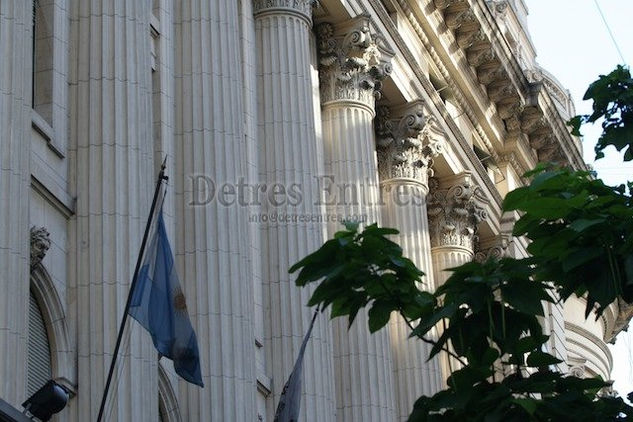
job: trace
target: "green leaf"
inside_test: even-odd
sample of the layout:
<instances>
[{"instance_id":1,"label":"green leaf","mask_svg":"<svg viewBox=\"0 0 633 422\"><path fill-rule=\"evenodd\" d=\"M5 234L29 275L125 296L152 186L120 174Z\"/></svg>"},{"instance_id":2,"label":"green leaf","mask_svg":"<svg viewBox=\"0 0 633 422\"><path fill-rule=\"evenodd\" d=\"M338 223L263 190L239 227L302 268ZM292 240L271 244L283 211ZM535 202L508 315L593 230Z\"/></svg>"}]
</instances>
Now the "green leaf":
<instances>
[{"instance_id":1,"label":"green leaf","mask_svg":"<svg viewBox=\"0 0 633 422\"><path fill-rule=\"evenodd\" d=\"M533 351L528 357L526 361L527 366L534 367L539 367L552 365L564 362L548 353L540 351Z\"/></svg>"},{"instance_id":2,"label":"green leaf","mask_svg":"<svg viewBox=\"0 0 633 422\"><path fill-rule=\"evenodd\" d=\"M368 324L370 332L373 333L377 331L386 325L389 321L391 313L395 307L391 306L386 302L374 302L368 313Z\"/></svg>"}]
</instances>

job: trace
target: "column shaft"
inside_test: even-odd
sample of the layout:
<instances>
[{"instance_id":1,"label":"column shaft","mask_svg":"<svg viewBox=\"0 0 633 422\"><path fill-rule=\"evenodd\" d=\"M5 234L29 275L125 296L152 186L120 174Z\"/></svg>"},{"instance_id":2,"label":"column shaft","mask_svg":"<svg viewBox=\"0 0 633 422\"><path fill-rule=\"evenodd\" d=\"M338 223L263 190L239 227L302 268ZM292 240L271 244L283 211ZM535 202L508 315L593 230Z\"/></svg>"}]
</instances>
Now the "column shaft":
<instances>
[{"instance_id":1,"label":"column shaft","mask_svg":"<svg viewBox=\"0 0 633 422\"><path fill-rule=\"evenodd\" d=\"M327 174L333 177L335 193L333 199L336 203L328 207L328 214L355 218L360 217L369 224L379 221L379 194L373 123L373 115L368 107L352 103L338 102L324 106L322 114L325 149L324 154ZM392 364L388 327L370 335L367 324L367 314L360 311L353 325L348 329L347 319L338 319L333 321L338 421L388 421L394 419L394 398ZM330 238L337 231L343 228L339 222L333 221L328 224Z\"/></svg>"},{"instance_id":2,"label":"column shaft","mask_svg":"<svg viewBox=\"0 0 633 422\"><path fill-rule=\"evenodd\" d=\"M375 96L379 95L380 80L391 71L388 62L391 53L381 49L376 43L377 38L370 31L369 16L362 15L336 28L326 22L317 28L319 39L320 88L321 92L325 167L327 176L324 180L325 200L328 205L328 231L330 237L342 227L337 217L356 219L368 224L380 222L378 174L373 124ZM343 421L389 421L395 419L395 405L393 379L393 370L388 327L371 335L368 329L366 312L359 312L354 323L348 330L348 321L341 318L333 322L335 372L336 370L337 419Z\"/></svg>"},{"instance_id":3,"label":"column shaft","mask_svg":"<svg viewBox=\"0 0 633 422\"><path fill-rule=\"evenodd\" d=\"M70 165L74 183L70 186L76 199L76 214L70 221L70 267L77 270L70 275L71 292L76 294L78 341L78 420L95 420L97 414L139 250L153 191L153 145L151 133L151 90L148 31L150 11L148 2L129 0L102 3L84 0L73 2L71 13L70 120ZM105 412L105 420L154 420L158 418L157 387L157 357L150 337L135 321L129 321L122 345Z\"/></svg>"},{"instance_id":4,"label":"column shaft","mask_svg":"<svg viewBox=\"0 0 633 422\"><path fill-rule=\"evenodd\" d=\"M295 2L255 1L255 16L257 64L258 132L260 147L260 181L267 185L267 193L262 202L262 212L267 215L278 215L279 219L261 223L263 278L266 370L272 378L272 398L268 401L269 415L274 412L284 385L296 359L302 339L308 328L313 311L306 307L311 291L294 286L294 277L288 274L289 267L320 247L325 240L325 227L323 223L310 221L311 217L322 217L324 213L316 178L323 174L322 143L316 137L310 50L311 14L311 0ZM324 317L319 317L307 347L304 363L301 421L334 421L334 393L330 322ZM285 194L273 197L269 193L282 188ZM293 197L293 191L300 192L300 198Z\"/></svg>"},{"instance_id":5,"label":"column shaft","mask_svg":"<svg viewBox=\"0 0 633 422\"><path fill-rule=\"evenodd\" d=\"M26 346L28 321L29 279L29 225L28 202L30 194L30 164L31 102L31 51L32 5L27 1L11 0L0 2L0 77L0 201L2 208L0 215L0 299L0 349L2 356L0 363L0 397L17 407L26 399Z\"/></svg>"},{"instance_id":6,"label":"column shaft","mask_svg":"<svg viewBox=\"0 0 633 422\"><path fill-rule=\"evenodd\" d=\"M256 419L255 402L255 347L251 317L253 306L251 267L248 263L249 239L245 208L241 204L235 189L247 178L242 75L242 48L240 37L238 2L215 0L186 0L174 3L175 27L175 93L177 108L175 117L177 182L176 220L179 234L176 247L190 313L199 341L204 389L181 382L179 388L179 403L183 420L198 421L248 421ZM194 175L203 177L194 183Z\"/></svg>"},{"instance_id":7,"label":"column shaft","mask_svg":"<svg viewBox=\"0 0 633 422\"><path fill-rule=\"evenodd\" d=\"M386 106L379 107L376 122L376 130L378 138L378 161L381 184L381 195L383 202L383 222L385 226L397 228L401 232L393 237L401 245L404 254L425 272L420 288L430 291L434 290L430 239L426 198L428 191L428 178L431 173L432 157L440 152L443 144L439 139L429 136L434 120L425 118L423 102L418 100L407 104L394 120L390 117L391 109ZM442 386L441 373L438 359L427 362L431 346L420 340L410 338L411 328L401 316L394 314L390 322L391 345L394 363L394 374L398 419L406 421L416 400L422 395L430 396L436 393ZM430 338L436 334L431 332Z\"/></svg>"},{"instance_id":8,"label":"column shaft","mask_svg":"<svg viewBox=\"0 0 633 422\"><path fill-rule=\"evenodd\" d=\"M428 213L430 217L430 229L434 278L436 286L441 286L452 275L445 270L470 262L474 256L474 246L478 224L488 217L483 206L488 202L481 189L474 184L470 173L466 172L453 178L456 180L447 182L448 188L441 187L437 179L430 179L431 192L428 207ZM444 381L450 376L451 372L459 368L459 363L454 359L443 353L440 357Z\"/></svg>"}]
</instances>

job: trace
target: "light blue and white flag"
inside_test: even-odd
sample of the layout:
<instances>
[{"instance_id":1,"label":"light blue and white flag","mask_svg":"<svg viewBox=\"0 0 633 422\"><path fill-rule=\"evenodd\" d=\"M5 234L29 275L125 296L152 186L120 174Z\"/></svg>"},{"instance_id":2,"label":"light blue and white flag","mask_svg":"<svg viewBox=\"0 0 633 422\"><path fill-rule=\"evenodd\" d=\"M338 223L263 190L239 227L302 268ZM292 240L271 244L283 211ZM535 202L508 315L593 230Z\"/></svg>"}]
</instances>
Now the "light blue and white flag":
<instances>
[{"instance_id":1,"label":"light blue and white flag","mask_svg":"<svg viewBox=\"0 0 633 422\"><path fill-rule=\"evenodd\" d=\"M157 222L134 289L128 314L138 321L150 334L156 348L160 354L172 360L176 373L189 382L203 387L199 357L197 339L188 315L185 298L178 279L172 253L167 236L161 206L158 215Z\"/></svg>"},{"instance_id":2,"label":"light blue and white flag","mask_svg":"<svg viewBox=\"0 0 633 422\"><path fill-rule=\"evenodd\" d=\"M274 418L274 422L297 422L299 417L301 402L303 360L306 346L309 339L317 316L319 311L318 307L313 317L310 325L301 345L298 356L293 369L282 391Z\"/></svg>"}]
</instances>

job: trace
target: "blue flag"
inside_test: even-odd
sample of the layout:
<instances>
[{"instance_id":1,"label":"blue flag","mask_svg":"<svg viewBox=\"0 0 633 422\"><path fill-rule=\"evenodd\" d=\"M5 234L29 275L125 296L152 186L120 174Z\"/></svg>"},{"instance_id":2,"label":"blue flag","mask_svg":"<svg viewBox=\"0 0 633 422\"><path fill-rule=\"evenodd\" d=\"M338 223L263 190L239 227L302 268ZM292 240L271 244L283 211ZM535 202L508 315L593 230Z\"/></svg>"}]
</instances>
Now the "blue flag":
<instances>
[{"instance_id":1,"label":"blue flag","mask_svg":"<svg viewBox=\"0 0 633 422\"><path fill-rule=\"evenodd\" d=\"M172 360L176 373L189 382L203 387L199 358L197 339L188 315L185 298L180 285L174 264L173 257L167 236L161 207L159 211L155 231L152 236L136 285L132 294L131 305L128 314L138 321L151 335L154 345L160 354Z\"/></svg>"}]
</instances>

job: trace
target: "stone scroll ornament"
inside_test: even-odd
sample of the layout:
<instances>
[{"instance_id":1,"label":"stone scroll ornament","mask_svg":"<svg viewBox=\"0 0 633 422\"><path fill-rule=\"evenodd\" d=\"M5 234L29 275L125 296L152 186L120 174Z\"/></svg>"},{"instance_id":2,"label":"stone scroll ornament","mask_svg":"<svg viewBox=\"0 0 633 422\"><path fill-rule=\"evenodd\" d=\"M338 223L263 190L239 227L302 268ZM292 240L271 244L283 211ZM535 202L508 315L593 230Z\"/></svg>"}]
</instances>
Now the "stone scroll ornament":
<instances>
[{"instance_id":1,"label":"stone scroll ornament","mask_svg":"<svg viewBox=\"0 0 633 422\"><path fill-rule=\"evenodd\" d=\"M338 28L329 23L322 23L317 26L321 96L322 103L340 100L355 100L372 107L375 100L380 98L381 94L382 80L392 72L390 61L394 54L384 44L384 40L380 35L373 33L370 28L370 19L368 15L359 15L348 24Z\"/></svg>"},{"instance_id":2,"label":"stone scroll ornament","mask_svg":"<svg viewBox=\"0 0 633 422\"><path fill-rule=\"evenodd\" d=\"M51 245L50 236L49 232L43 227L32 227L30 233L30 263L31 269L41 263Z\"/></svg>"},{"instance_id":3,"label":"stone scroll ornament","mask_svg":"<svg viewBox=\"0 0 633 422\"><path fill-rule=\"evenodd\" d=\"M392 119L390 107L384 106L378 107L376 121L377 148L380 180L385 181L396 179L408 179L417 181L428 188L428 179L434 175L431 167L433 163L432 158L438 155L443 151L444 145L443 137L433 136L433 131L437 132L437 124L433 116L426 117L423 106L419 103L405 110L404 116L398 119Z\"/></svg>"},{"instance_id":4,"label":"stone scroll ornament","mask_svg":"<svg viewBox=\"0 0 633 422\"><path fill-rule=\"evenodd\" d=\"M431 243L433 247L444 246L463 247L473 252L477 240L476 235L478 224L487 218L487 214L483 206L488 202L480 188L473 185L472 181L468 180L463 183L454 185L448 188L440 188L437 179L431 178L429 182L430 188L430 194L428 200L428 212L430 223L430 231Z\"/></svg>"}]
</instances>

